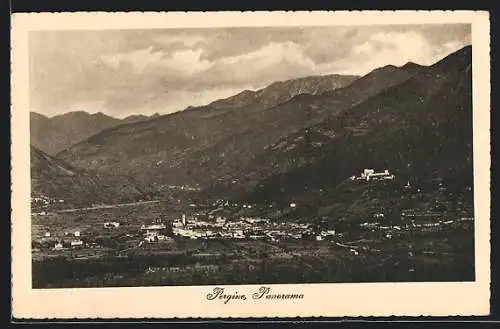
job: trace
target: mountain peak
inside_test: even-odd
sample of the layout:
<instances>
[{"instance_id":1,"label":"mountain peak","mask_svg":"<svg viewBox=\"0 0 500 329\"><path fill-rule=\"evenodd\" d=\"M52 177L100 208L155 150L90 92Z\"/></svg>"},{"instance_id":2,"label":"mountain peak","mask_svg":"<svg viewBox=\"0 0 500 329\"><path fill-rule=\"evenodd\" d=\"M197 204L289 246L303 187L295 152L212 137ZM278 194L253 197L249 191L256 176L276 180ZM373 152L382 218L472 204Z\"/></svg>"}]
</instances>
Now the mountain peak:
<instances>
[{"instance_id":1,"label":"mountain peak","mask_svg":"<svg viewBox=\"0 0 500 329\"><path fill-rule=\"evenodd\" d=\"M385 72L392 72L396 71L401 70L400 68L394 65L391 64L376 68L369 72L366 76L370 75L374 73Z\"/></svg>"},{"instance_id":2,"label":"mountain peak","mask_svg":"<svg viewBox=\"0 0 500 329\"><path fill-rule=\"evenodd\" d=\"M48 120L49 118L45 115L41 114L37 112L31 111L30 114L31 118L35 118L44 119Z\"/></svg>"},{"instance_id":3,"label":"mountain peak","mask_svg":"<svg viewBox=\"0 0 500 329\"><path fill-rule=\"evenodd\" d=\"M420 68L423 66L421 65L420 65L414 62L410 61L405 64L399 67L402 69L409 69Z\"/></svg>"},{"instance_id":4,"label":"mountain peak","mask_svg":"<svg viewBox=\"0 0 500 329\"><path fill-rule=\"evenodd\" d=\"M420 65L414 62L413 62L410 61L405 64L399 67L400 70L410 73L415 74L427 66Z\"/></svg>"},{"instance_id":5,"label":"mountain peak","mask_svg":"<svg viewBox=\"0 0 500 329\"><path fill-rule=\"evenodd\" d=\"M390 64L388 65L386 65L381 68L382 69L390 70L391 69L398 69L398 67L394 65Z\"/></svg>"},{"instance_id":6,"label":"mountain peak","mask_svg":"<svg viewBox=\"0 0 500 329\"><path fill-rule=\"evenodd\" d=\"M111 116L107 115L102 112L98 111L100 112L97 112L93 114L92 113L92 117L97 118L112 118Z\"/></svg>"},{"instance_id":7,"label":"mountain peak","mask_svg":"<svg viewBox=\"0 0 500 329\"><path fill-rule=\"evenodd\" d=\"M75 110L77 111L71 111L60 115L89 115L91 114L83 110Z\"/></svg>"},{"instance_id":8,"label":"mountain peak","mask_svg":"<svg viewBox=\"0 0 500 329\"><path fill-rule=\"evenodd\" d=\"M285 102L300 94L309 94L318 95L328 91L334 90L348 85L360 77L359 76L349 75L330 74L324 75L308 76L283 80L275 81L268 85L255 91L249 90L244 90L237 94L227 98L218 100L211 103L208 105L222 109L230 109L246 107L254 107L260 109L264 109L272 107Z\"/></svg>"},{"instance_id":9,"label":"mountain peak","mask_svg":"<svg viewBox=\"0 0 500 329\"><path fill-rule=\"evenodd\" d=\"M456 52L451 53L441 60L432 65L433 68L439 71L445 71L451 69L451 68L462 69L466 67L471 64L472 60L472 45L467 45L460 49L455 51Z\"/></svg>"}]
</instances>

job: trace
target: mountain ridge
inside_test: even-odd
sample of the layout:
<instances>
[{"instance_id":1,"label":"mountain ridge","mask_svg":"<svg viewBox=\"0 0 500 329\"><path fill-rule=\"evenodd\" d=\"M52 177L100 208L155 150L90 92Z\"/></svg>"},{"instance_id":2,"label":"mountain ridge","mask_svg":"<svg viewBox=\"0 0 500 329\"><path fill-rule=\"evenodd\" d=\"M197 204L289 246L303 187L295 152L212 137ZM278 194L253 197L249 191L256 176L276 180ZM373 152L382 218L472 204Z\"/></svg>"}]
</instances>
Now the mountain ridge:
<instances>
[{"instance_id":1,"label":"mountain ridge","mask_svg":"<svg viewBox=\"0 0 500 329\"><path fill-rule=\"evenodd\" d=\"M114 170L126 175L133 176L147 184L167 185L171 184L206 185L223 178L242 167L266 146L289 134L309 125L320 122L334 113L354 105L387 87L408 79L412 74L399 70L379 70L378 73L359 78L343 87L317 94L298 94L279 104L270 107L249 105L239 108L201 107L162 116L155 120L111 128L87 139L56 155L70 163L94 170ZM287 90L282 94L290 95Z\"/></svg>"},{"instance_id":2,"label":"mountain ridge","mask_svg":"<svg viewBox=\"0 0 500 329\"><path fill-rule=\"evenodd\" d=\"M399 85L387 89L352 108L315 126L303 130L274 144L248 167L259 168L258 172L250 173L246 177L253 177L252 187L239 192L243 198L260 200L272 197L302 199L310 195L333 193L336 186L352 175L358 174L365 168L388 169L404 179L410 179L420 183L437 177L444 178L448 183L471 187L473 181L472 170L472 74L470 68L471 48L465 47ZM264 178L260 173L268 171L268 175Z\"/></svg>"},{"instance_id":3,"label":"mountain ridge","mask_svg":"<svg viewBox=\"0 0 500 329\"><path fill-rule=\"evenodd\" d=\"M131 116L121 119L116 118L105 114L101 112L94 113L92 114L82 110L78 111L73 111L49 117L36 112L30 112L30 143L48 154L54 155L62 150L95 134L108 128L123 124L149 120L149 117L141 115Z\"/></svg>"}]
</instances>

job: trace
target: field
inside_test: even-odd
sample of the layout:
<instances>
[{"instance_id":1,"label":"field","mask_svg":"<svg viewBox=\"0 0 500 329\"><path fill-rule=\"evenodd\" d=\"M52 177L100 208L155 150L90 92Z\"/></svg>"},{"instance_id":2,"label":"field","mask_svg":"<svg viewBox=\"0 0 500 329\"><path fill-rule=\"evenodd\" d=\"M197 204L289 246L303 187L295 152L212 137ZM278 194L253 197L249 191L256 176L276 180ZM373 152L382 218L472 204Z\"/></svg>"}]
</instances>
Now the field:
<instances>
[{"instance_id":1,"label":"field","mask_svg":"<svg viewBox=\"0 0 500 329\"><path fill-rule=\"evenodd\" d=\"M128 286L286 283L430 281L474 281L474 253L473 226L468 223L448 226L440 230L410 231L398 231L388 235L376 230L356 228L321 241L310 239L271 241L266 240L202 239L189 239L173 236L165 240L154 243L145 243L139 227L161 217L169 221L179 217L184 213L199 211L203 207L162 202L149 202L125 206L52 213L42 216L33 216L33 288ZM54 250L54 244L58 241L71 242L75 231L79 231L81 240L86 244L81 248L72 248L66 244L62 250ZM111 229L104 228L103 222L114 221L121 223L119 227ZM50 232L50 237L45 237L45 232Z\"/></svg>"}]
</instances>

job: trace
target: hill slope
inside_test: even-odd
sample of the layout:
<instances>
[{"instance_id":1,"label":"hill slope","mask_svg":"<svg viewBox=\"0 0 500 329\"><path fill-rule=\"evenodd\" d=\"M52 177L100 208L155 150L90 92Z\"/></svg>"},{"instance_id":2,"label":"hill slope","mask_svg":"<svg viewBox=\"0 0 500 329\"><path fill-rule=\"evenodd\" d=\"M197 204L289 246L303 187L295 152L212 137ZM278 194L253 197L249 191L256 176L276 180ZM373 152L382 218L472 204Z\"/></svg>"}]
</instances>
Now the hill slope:
<instances>
[{"instance_id":1,"label":"hill slope","mask_svg":"<svg viewBox=\"0 0 500 329\"><path fill-rule=\"evenodd\" d=\"M349 109L340 112L325 121L287 137L269 147L246 167L239 185L239 192L243 197L261 201L270 199L299 200L326 198L329 192L333 198L338 185L352 175L357 175L365 168L388 169L405 181L409 179L423 183L437 177L442 178L449 183L461 186L472 186L472 96L471 47L465 47L419 73L409 80L388 89Z\"/></svg>"},{"instance_id":2,"label":"hill slope","mask_svg":"<svg viewBox=\"0 0 500 329\"><path fill-rule=\"evenodd\" d=\"M50 118L35 112L30 112L30 143L40 149L49 154L54 154L101 131L121 124L132 123L146 120L150 118L146 116L131 116L122 120L108 116L102 113L89 114L83 111L77 111L55 116Z\"/></svg>"},{"instance_id":3,"label":"hill slope","mask_svg":"<svg viewBox=\"0 0 500 329\"><path fill-rule=\"evenodd\" d=\"M75 205L84 205L101 202L110 202L108 203L121 202L136 199L144 194L132 180L128 178L109 174L95 173L80 169L66 163L47 154L33 146L30 147L31 166L31 191L32 195L42 195L57 199L64 199L66 204Z\"/></svg>"},{"instance_id":4,"label":"hill slope","mask_svg":"<svg viewBox=\"0 0 500 329\"><path fill-rule=\"evenodd\" d=\"M256 102L248 101L235 100L248 94L243 93L233 99L216 102L201 108L194 108L158 118L158 119L110 129L94 136L58 154L59 157L78 166L106 172L111 170L133 177L147 185L155 186L160 189L167 184L207 186L240 172L246 165L266 147L286 136L312 124L319 123L337 111L349 107L390 86L405 80L413 75L399 68L388 70L384 69L355 81L344 87L333 90L333 96L326 93L316 95L308 94L301 94L275 106L267 107L275 98L257 98ZM329 82L323 84L321 79L306 78L307 84L288 82L272 84L261 92L266 95L287 95L284 99L299 91L321 92ZM227 105L231 103L246 106L235 108L221 106L221 102Z\"/></svg>"}]
</instances>

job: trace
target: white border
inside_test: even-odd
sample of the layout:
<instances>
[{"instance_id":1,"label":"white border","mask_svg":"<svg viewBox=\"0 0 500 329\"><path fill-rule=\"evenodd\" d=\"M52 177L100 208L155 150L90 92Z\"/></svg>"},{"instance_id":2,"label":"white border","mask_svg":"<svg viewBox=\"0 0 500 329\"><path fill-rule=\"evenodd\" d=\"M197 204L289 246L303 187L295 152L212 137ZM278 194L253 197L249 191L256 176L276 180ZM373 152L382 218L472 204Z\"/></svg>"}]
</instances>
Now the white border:
<instances>
[{"instance_id":1,"label":"white border","mask_svg":"<svg viewBox=\"0 0 500 329\"><path fill-rule=\"evenodd\" d=\"M487 12L459 11L345 11L341 12L241 12L177 13L50 13L14 14L12 21L12 133L12 278L13 316L17 318L49 319L92 318L109 318L266 317L363 316L418 316L485 315L489 314L490 252L490 138L490 97L489 16ZM305 294L305 299L290 302L264 301L230 302L226 304L207 300L205 296L213 289L209 286L63 289L31 289L30 170L29 150L28 55L28 32L36 30L127 29L206 27L359 25L404 24L439 24L444 23L472 23L473 67L474 162L475 206L476 211L475 238L476 281L468 283L384 283L271 285L274 291L291 291ZM257 289L259 285L225 286L225 288L249 295Z\"/></svg>"}]
</instances>

